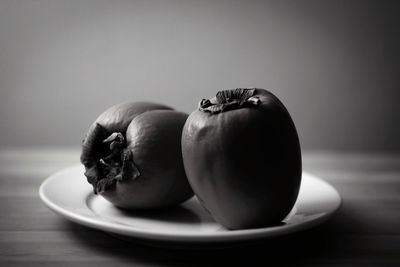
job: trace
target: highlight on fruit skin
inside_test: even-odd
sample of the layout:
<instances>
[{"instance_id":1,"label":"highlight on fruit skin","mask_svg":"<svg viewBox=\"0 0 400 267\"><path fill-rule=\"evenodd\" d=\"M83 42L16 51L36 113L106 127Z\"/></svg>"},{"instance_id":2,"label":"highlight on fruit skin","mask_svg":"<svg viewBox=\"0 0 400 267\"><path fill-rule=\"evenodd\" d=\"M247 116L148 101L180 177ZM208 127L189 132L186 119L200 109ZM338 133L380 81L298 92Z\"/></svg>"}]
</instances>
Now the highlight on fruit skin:
<instances>
[{"instance_id":1,"label":"highlight on fruit skin","mask_svg":"<svg viewBox=\"0 0 400 267\"><path fill-rule=\"evenodd\" d=\"M236 89L219 91L214 98L201 100L198 108L191 113L185 124L182 134L182 150L186 175L193 190L202 205L213 217L217 222L229 229L245 229L277 225L281 222L294 206L300 188L302 168L300 144L296 129L289 112L278 98L267 90L258 88L238 88Z\"/></svg>"},{"instance_id":2,"label":"highlight on fruit skin","mask_svg":"<svg viewBox=\"0 0 400 267\"><path fill-rule=\"evenodd\" d=\"M182 129L188 115L161 104L146 102L132 102L114 105L102 113L90 127L83 141L80 161L85 167L85 175L92 186L95 194L99 194L118 207L130 209L156 209L176 205L190 198L193 194L184 171L180 141Z\"/></svg>"}]
</instances>

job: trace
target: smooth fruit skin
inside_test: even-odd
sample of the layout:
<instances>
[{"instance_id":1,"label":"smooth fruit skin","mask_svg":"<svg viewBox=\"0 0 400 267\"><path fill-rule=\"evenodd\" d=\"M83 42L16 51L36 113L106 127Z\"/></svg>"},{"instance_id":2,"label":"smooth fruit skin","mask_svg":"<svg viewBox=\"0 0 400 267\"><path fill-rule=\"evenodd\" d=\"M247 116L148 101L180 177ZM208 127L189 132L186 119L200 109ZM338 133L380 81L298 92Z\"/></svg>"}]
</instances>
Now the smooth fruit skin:
<instances>
[{"instance_id":1,"label":"smooth fruit skin","mask_svg":"<svg viewBox=\"0 0 400 267\"><path fill-rule=\"evenodd\" d=\"M109 133L118 132L126 132L127 129L132 120L137 116L145 112L153 110L173 110L172 108L165 105L156 103L148 102L127 102L112 106L106 110L95 120L94 124L98 123L106 129Z\"/></svg>"},{"instance_id":2,"label":"smooth fruit skin","mask_svg":"<svg viewBox=\"0 0 400 267\"><path fill-rule=\"evenodd\" d=\"M241 229L261 227L279 224L291 210L297 198L301 181L301 154L298 136L293 122L288 112L282 103L271 93L263 89L256 89L255 96L259 98L260 104L256 107L243 107L214 114L198 110L193 111L185 123L182 135L182 151L187 178L196 196L217 222L229 229Z\"/></svg>"},{"instance_id":3,"label":"smooth fruit skin","mask_svg":"<svg viewBox=\"0 0 400 267\"><path fill-rule=\"evenodd\" d=\"M193 192L187 180L182 160L181 143L181 135L183 127L188 115L181 112L170 110L152 110L144 113L135 117L129 125L126 133L127 145L126 150L130 150L133 156L133 160L140 171L140 176L136 178L116 183L115 189L103 192L101 195L118 207L130 209L153 209L162 208L178 204L188 199L193 196Z\"/></svg>"}]
</instances>

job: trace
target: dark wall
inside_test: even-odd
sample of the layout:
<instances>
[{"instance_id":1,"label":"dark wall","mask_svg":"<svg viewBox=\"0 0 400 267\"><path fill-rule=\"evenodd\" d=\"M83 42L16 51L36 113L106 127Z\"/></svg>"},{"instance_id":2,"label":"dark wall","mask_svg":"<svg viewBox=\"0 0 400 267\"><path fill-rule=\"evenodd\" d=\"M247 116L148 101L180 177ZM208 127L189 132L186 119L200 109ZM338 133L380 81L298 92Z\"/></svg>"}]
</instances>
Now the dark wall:
<instances>
[{"instance_id":1,"label":"dark wall","mask_svg":"<svg viewBox=\"0 0 400 267\"><path fill-rule=\"evenodd\" d=\"M188 112L194 109L201 98L211 97L217 90L238 87L256 86L270 89L285 103L297 126L303 149L363 150L377 150L400 151L400 48L400 1L183 1L176 0L144 1L62 1L58 0L14 1L1 0L0 5L0 119L1 131L0 146L78 146L88 126L103 109L115 103L130 100L149 100L162 102Z\"/></svg>"}]
</instances>

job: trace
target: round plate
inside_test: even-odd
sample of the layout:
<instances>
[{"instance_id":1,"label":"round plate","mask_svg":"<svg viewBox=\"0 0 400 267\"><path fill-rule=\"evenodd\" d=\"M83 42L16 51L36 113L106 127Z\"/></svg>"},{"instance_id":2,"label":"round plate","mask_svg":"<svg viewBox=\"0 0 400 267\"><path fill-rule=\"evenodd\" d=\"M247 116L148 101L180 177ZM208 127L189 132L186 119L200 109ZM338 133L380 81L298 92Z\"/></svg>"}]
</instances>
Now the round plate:
<instances>
[{"instance_id":1,"label":"round plate","mask_svg":"<svg viewBox=\"0 0 400 267\"><path fill-rule=\"evenodd\" d=\"M43 202L52 210L68 219L77 223L108 232L126 238L137 238L149 241L165 241L179 243L229 242L250 240L281 235L303 230L314 226L328 219L339 207L341 203L341 198L338 192L326 182L308 173L303 173L300 191L297 201L293 209L281 224L277 226L261 228L240 230L228 230L216 223L200 205L195 197L175 208L153 211L128 211L117 208L100 196L93 194L92 187L87 183L82 166L75 166L63 170L52 175L44 181L40 187L39 194Z\"/></svg>"}]
</instances>

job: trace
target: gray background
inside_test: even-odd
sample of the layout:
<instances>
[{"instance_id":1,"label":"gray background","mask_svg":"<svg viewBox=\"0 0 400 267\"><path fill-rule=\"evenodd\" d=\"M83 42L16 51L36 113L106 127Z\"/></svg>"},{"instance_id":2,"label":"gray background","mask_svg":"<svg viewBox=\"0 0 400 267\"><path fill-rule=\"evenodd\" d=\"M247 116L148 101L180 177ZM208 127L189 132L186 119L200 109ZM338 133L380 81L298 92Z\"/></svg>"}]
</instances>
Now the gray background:
<instances>
[{"instance_id":1,"label":"gray background","mask_svg":"<svg viewBox=\"0 0 400 267\"><path fill-rule=\"evenodd\" d=\"M103 1L95 0L73 1L35 0L30 1L0 0L0 147L21 146L71 146L78 147L90 123L108 106L125 101L147 100L166 103L188 113L194 109L200 99L213 96L217 90L239 87L257 86L270 89L282 100L293 117L304 149L356 150L371 151L400 151L400 72L400 9L396 1L210 1L167 0L153 1Z\"/></svg>"}]
</instances>

